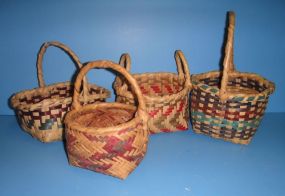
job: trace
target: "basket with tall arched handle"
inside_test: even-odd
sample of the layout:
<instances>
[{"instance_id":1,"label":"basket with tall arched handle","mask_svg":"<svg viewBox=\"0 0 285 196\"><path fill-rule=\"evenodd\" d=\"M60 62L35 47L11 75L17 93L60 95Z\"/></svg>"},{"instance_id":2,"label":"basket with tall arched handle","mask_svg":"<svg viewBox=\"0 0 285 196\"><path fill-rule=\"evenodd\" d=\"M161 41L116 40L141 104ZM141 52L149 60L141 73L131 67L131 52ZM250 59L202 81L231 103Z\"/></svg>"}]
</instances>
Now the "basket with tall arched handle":
<instances>
[{"instance_id":1,"label":"basket with tall arched handle","mask_svg":"<svg viewBox=\"0 0 285 196\"><path fill-rule=\"evenodd\" d=\"M273 93L275 87L273 83L258 75L253 73L236 72L233 61L233 43L235 20L235 16L234 12L229 12L228 31L227 40L225 50L225 56L223 64L223 71L215 71L194 75L192 75L192 80L193 88L191 96L191 113L193 129L196 133L202 133L211 136L215 138L219 138L236 143L243 144L248 144L254 135L262 118L267 105L268 99L270 94Z\"/></svg>"},{"instance_id":2,"label":"basket with tall arched handle","mask_svg":"<svg viewBox=\"0 0 285 196\"><path fill-rule=\"evenodd\" d=\"M84 168L123 179L124 179L136 168L143 158L147 150L148 136L147 124L148 116L146 112L145 103L141 92L134 78L122 67L110 61L95 61L89 63L81 69L76 79L73 98L72 109L66 116L65 120L66 130L66 139L67 151L70 164L79 167ZM83 78L91 68L110 69L117 72L127 79L130 85L138 102L137 107L131 105L114 102L115 103L98 103L82 106L79 101L79 95L81 83Z\"/></svg>"},{"instance_id":3,"label":"basket with tall arched handle","mask_svg":"<svg viewBox=\"0 0 285 196\"><path fill-rule=\"evenodd\" d=\"M150 73L132 74L137 81L143 94L146 104L146 108L150 118L148 122L148 128L150 133L171 132L185 130L187 130L189 126L189 93L192 87L190 79L188 64L181 50L177 50L175 53L175 58L177 66L178 74L165 72ZM128 86L128 84L121 77L117 77L114 83L114 87L116 94L116 101L129 104L135 104L133 93ZM130 58L128 54L123 54L120 60L120 64L130 71Z\"/></svg>"},{"instance_id":4,"label":"basket with tall arched handle","mask_svg":"<svg viewBox=\"0 0 285 196\"><path fill-rule=\"evenodd\" d=\"M48 47L53 46L61 49L69 55L80 69L82 66L81 62L72 50L60 42L53 41L51 42L46 42L42 45L38 54L37 65L37 71L39 87L29 90L22 91L15 94L11 97L11 105L14 109L18 117L20 125L23 129L34 137L43 142L50 142L63 139L63 120L66 112L70 110L72 99L73 84L70 82L65 82L48 85L45 85L43 77L42 65L43 57ZM89 84L85 78L82 93L79 100L83 103L93 103L99 101L104 101L110 94L108 90L93 84Z\"/></svg>"}]
</instances>

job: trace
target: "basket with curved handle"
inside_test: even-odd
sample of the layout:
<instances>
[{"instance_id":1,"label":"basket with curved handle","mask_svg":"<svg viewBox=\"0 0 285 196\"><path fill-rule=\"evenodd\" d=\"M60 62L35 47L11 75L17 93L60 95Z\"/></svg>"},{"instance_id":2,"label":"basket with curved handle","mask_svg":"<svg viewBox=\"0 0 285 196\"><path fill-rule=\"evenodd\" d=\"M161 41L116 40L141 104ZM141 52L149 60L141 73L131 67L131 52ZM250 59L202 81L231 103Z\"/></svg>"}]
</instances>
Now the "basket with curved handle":
<instances>
[{"instance_id":1,"label":"basket with curved handle","mask_svg":"<svg viewBox=\"0 0 285 196\"><path fill-rule=\"evenodd\" d=\"M219 95L222 102L223 102L227 99L228 95L227 88L229 78L229 74L235 72L235 69L233 61L233 48L234 34L235 20L235 16L234 12L229 12L229 21L228 28L227 43L225 49L225 55L223 63L223 70L221 84L220 90L220 94Z\"/></svg>"},{"instance_id":2,"label":"basket with curved handle","mask_svg":"<svg viewBox=\"0 0 285 196\"><path fill-rule=\"evenodd\" d=\"M235 66L233 62L233 48L235 21L235 15L233 11L228 12L227 37L225 51L225 55L223 63L223 70L192 75L193 88L191 96L191 113L193 129L196 133L202 133L214 137L241 144L248 144L255 134L264 114L270 94L274 91L274 83L264 78L257 74L253 73L240 72L235 70Z\"/></svg>"},{"instance_id":3,"label":"basket with curved handle","mask_svg":"<svg viewBox=\"0 0 285 196\"><path fill-rule=\"evenodd\" d=\"M43 71L42 64L44 55L48 47L53 46L61 49L68 54L78 67L79 70L83 66L76 54L68 47L65 45L59 42L55 41L49 41L51 42L46 42L42 45L38 54L37 61L37 69L38 83L40 88L44 88L46 86L45 83L43 75ZM84 78L83 87L83 99L86 100L86 96L87 98L89 92L88 87L88 83L86 77Z\"/></svg>"},{"instance_id":4,"label":"basket with curved handle","mask_svg":"<svg viewBox=\"0 0 285 196\"><path fill-rule=\"evenodd\" d=\"M180 78L185 78L185 86L186 86L191 89L192 87L190 76L190 72L189 70L188 63L182 51L181 50L177 50L176 52L175 50L175 58L177 66L178 72L179 79Z\"/></svg>"},{"instance_id":5,"label":"basket with curved handle","mask_svg":"<svg viewBox=\"0 0 285 196\"><path fill-rule=\"evenodd\" d=\"M51 42L47 42L42 45L37 56L37 72L39 88L36 88L19 92L15 94L11 97L11 104L18 116L20 124L23 129L34 137L43 142L50 142L63 139L63 133L64 129L63 122L66 112L70 110L72 99L71 91L73 90L73 85L70 81L57 83L46 86L43 78L42 63L44 54L49 46L53 46L62 50L69 55L79 68L81 68L82 64L72 50L60 42L53 41ZM109 91L94 84L88 84L85 77L82 92L83 96L80 96L80 100L83 104L104 101L109 95Z\"/></svg>"},{"instance_id":6,"label":"basket with curved handle","mask_svg":"<svg viewBox=\"0 0 285 196\"><path fill-rule=\"evenodd\" d=\"M139 87L135 79L122 67L110 61L95 61L87 64L82 68L77 76L75 83L73 96L72 109L67 115L65 119L66 128L67 149L69 161L71 165L96 171L105 174L124 179L132 172L141 161L146 153L148 138L148 133L147 126L148 116L146 110L145 102ZM138 101L138 107L120 103L97 103L82 106L79 101L80 86L83 78L91 68L110 69L119 73L124 76L131 86Z\"/></svg>"},{"instance_id":7,"label":"basket with curved handle","mask_svg":"<svg viewBox=\"0 0 285 196\"><path fill-rule=\"evenodd\" d=\"M132 74L137 81L144 96L146 104L146 109L149 115L151 116L148 122L148 128L151 133L168 132L180 131L187 130L189 125L189 94L192 87L188 65L183 53L181 50L177 50L174 55L178 74L167 72L160 72L148 73ZM133 105L137 103L134 100L133 94L124 80L118 75L114 83L114 88L116 92L116 101ZM128 54L122 54L119 64L124 67L129 71L131 62Z\"/></svg>"},{"instance_id":8,"label":"basket with curved handle","mask_svg":"<svg viewBox=\"0 0 285 196\"><path fill-rule=\"evenodd\" d=\"M190 76L190 72L189 70L187 61L182 51L180 50L176 50L175 53L175 59L177 67L178 75L180 79L185 79L185 86L189 87L190 89L192 86ZM119 59L119 64L124 67L128 71L130 71L131 67L131 59L129 54L128 53L124 53L123 55L122 53L120 60ZM122 87L123 85L123 84L119 77L116 77L115 82L116 83L121 84Z\"/></svg>"},{"instance_id":9,"label":"basket with curved handle","mask_svg":"<svg viewBox=\"0 0 285 196\"><path fill-rule=\"evenodd\" d=\"M83 79L89 70L93 68L110 69L111 69L121 74L127 79L131 86L136 96L137 96L138 104L137 112L143 116L146 116L145 112L146 110L145 102L143 98L143 96L136 81L124 68L119 66L115 64L110 61L93 61L95 62L90 62L83 67L78 74L74 85L74 90L72 106L75 110L79 110L82 107L79 101L79 97L81 84Z\"/></svg>"}]
</instances>

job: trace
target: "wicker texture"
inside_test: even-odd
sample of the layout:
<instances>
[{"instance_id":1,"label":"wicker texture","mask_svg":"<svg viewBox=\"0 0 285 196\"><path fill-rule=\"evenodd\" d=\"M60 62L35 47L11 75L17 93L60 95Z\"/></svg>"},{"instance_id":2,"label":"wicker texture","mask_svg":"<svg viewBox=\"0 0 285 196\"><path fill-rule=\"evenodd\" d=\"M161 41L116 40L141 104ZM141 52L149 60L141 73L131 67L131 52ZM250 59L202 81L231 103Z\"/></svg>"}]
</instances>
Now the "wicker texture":
<instances>
[{"instance_id":1,"label":"wicker texture","mask_svg":"<svg viewBox=\"0 0 285 196\"><path fill-rule=\"evenodd\" d=\"M76 79L73 100L73 109L67 115L65 120L66 128L66 142L69 161L70 164L79 167L84 168L123 179L125 179L137 166L141 161L146 153L148 140L147 122L148 116L145 110L145 104L140 90L134 78L122 67L109 61L95 61L88 64L82 68ZM102 68L115 70L120 73L129 81L132 86L138 101L138 107L120 103L99 103L81 106L78 100L79 88L84 75L92 68Z\"/></svg>"},{"instance_id":2,"label":"wicker texture","mask_svg":"<svg viewBox=\"0 0 285 196\"><path fill-rule=\"evenodd\" d=\"M229 12L229 19L227 41L225 49L224 67L222 72L216 71L200 74L192 75L192 80L193 88L191 96L191 113L193 129L196 133L202 133L216 138L220 138L234 143L247 144L250 142L256 131L265 111L269 96L273 92L275 87L273 83L256 74L250 73L245 73L236 71L233 61L233 41L235 21L235 15L233 12Z\"/></svg>"},{"instance_id":3,"label":"wicker texture","mask_svg":"<svg viewBox=\"0 0 285 196\"><path fill-rule=\"evenodd\" d=\"M133 74L133 76L137 81L144 96L146 104L147 111L150 117L148 124L149 133L171 132L183 130L187 130L189 125L189 93L191 89L190 73L189 72L188 64L182 52L178 50L175 53L175 58L178 70L178 74L162 72L154 73ZM129 104L136 104L134 98L133 93L126 81L117 76L114 84L114 88L116 92L116 101ZM121 65L126 67L129 72L130 69L130 58L128 54L123 54L120 60Z\"/></svg>"},{"instance_id":4,"label":"wicker texture","mask_svg":"<svg viewBox=\"0 0 285 196\"><path fill-rule=\"evenodd\" d=\"M34 137L43 142L50 142L64 139L63 138L63 119L67 111L69 111L71 106L72 98L73 85L69 82L58 83L46 86L43 78L42 63L44 54L49 46L58 47L67 53L77 65L80 69L82 65L77 57L71 49L59 42L47 42L42 45L38 54L37 64L37 68L39 88L24 91L17 93L11 97L11 104L17 114L20 124L23 129ZM84 79L83 92L80 98L81 102L85 104L100 101L105 101L105 98L109 97L109 91L105 89L92 84L88 84L86 79Z\"/></svg>"}]
</instances>

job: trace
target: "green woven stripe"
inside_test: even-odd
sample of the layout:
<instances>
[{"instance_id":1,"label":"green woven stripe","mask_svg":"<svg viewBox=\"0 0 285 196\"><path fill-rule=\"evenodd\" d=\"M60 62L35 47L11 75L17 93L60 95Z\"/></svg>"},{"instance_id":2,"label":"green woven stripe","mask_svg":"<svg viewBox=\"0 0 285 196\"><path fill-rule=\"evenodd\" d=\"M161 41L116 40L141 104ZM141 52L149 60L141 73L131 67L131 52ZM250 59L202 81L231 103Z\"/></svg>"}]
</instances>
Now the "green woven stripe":
<instances>
[{"instance_id":1,"label":"green woven stripe","mask_svg":"<svg viewBox=\"0 0 285 196\"><path fill-rule=\"evenodd\" d=\"M247 101L252 101L256 98L252 96L253 97L249 97L248 96Z\"/></svg>"},{"instance_id":2,"label":"green woven stripe","mask_svg":"<svg viewBox=\"0 0 285 196\"><path fill-rule=\"evenodd\" d=\"M40 125L39 130L48 130L53 128L51 127L55 124L58 124L56 120L52 119L48 119L44 122L46 123L41 123L41 127ZM62 128L62 125L57 125L58 128Z\"/></svg>"},{"instance_id":3,"label":"green woven stripe","mask_svg":"<svg viewBox=\"0 0 285 196\"><path fill-rule=\"evenodd\" d=\"M41 123L39 127L37 128L41 131L43 131L48 130L53 128L51 127L55 124L57 124L57 128L59 129L63 128L63 125L62 124L58 124L57 121L56 121L53 119L48 119L44 122L46 123ZM35 121L33 120L29 120L26 124L26 125L30 130L33 126L37 126L35 124Z\"/></svg>"},{"instance_id":4,"label":"green woven stripe","mask_svg":"<svg viewBox=\"0 0 285 196\"><path fill-rule=\"evenodd\" d=\"M34 120L29 120L27 123L27 126L30 130L34 125ZM24 123L24 122L23 121L23 123Z\"/></svg>"},{"instance_id":5,"label":"green woven stripe","mask_svg":"<svg viewBox=\"0 0 285 196\"><path fill-rule=\"evenodd\" d=\"M259 96L257 100L261 100L265 99L265 96Z\"/></svg>"},{"instance_id":6,"label":"green woven stripe","mask_svg":"<svg viewBox=\"0 0 285 196\"><path fill-rule=\"evenodd\" d=\"M201 85L200 87L205 90L208 89L208 85Z\"/></svg>"},{"instance_id":7,"label":"green woven stripe","mask_svg":"<svg viewBox=\"0 0 285 196\"><path fill-rule=\"evenodd\" d=\"M256 119L248 121L231 121L223 118L215 117L208 118L203 112L193 111L192 112L192 118L199 122L203 123L208 122L213 126L223 127L230 126L237 130L242 130L245 128L243 127L257 128L258 125L261 119L260 117ZM216 123L213 121L217 121L222 123ZM240 128L239 126L240 124Z\"/></svg>"},{"instance_id":8,"label":"green woven stripe","mask_svg":"<svg viewBox=\"0 0 285 196\"><path fill-rule=\"evenodd\" d=\"M213 93L217 93L219 90L216 88L212 88L209 90Z\"/></svg>"},{"instance_id":9,"label":"green woven stripe","mask_svg":"<svg viewBox=\"0 0 285 196\"><path fill-rule=\"evenodd\" d=\"M257 101L261 101L265 100L268 96L267 94L262 94L258 93L258 94L252 96L246 97L248 96L238 96L230 95L229 98L230 99L237 102L246 102ZM201 82L195 81L193 81L192 84L196 86L204 91L205 91L212 94L218 95L219 89L217 87L211 86L210 86Z\"/></svg>"},{"instance_id":10,"label":"green woven stripe","mask_svg":"<svg viewBox=\"0 0 285 196\"><path fill-rule=\"evenodd\" d=\"M237 101L241 101L239 102L243 101L244 97L233 97L232 100Z\"/></svg>"}]
</instances>

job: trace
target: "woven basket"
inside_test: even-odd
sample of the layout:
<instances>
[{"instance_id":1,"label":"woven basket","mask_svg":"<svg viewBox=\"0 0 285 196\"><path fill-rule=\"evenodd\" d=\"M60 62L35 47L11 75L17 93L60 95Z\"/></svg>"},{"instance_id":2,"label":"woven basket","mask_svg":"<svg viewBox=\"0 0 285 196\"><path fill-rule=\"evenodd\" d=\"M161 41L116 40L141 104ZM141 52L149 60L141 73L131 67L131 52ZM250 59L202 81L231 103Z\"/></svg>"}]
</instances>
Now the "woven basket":
<instances>
[{"instance_id":1,"label":"woven basket","mask_svg":"<svg viewBox=\"0 0 285 196\"><path fill-rule=\"evenodd\" d=\"M143 94L146 104L146 108L150 118L148 122L148 129L150 133L169 132L187 130L189 125L189 93L191 89L190 73L186 59L181 51L175 51L175 58L178 70L178 75L174 73L169 73L163 72L153 73L133 74L133 76L137 81ZM116 92L116 101L129 104L135 104L133 93L130 89L128 83L119 77L117 77L114 83L114 88ZM125 66L128 71L130 70L130 58L128 54L123 54L120 60L120 65Z\"/></svg>"},{"instance_id":2,"label":"woven basket","mask_svg":"<svg viewBox=\"0 0 285 196\"><path fill-rule=\"evenodd\" d=\"M43 142L50 142L63 139L63 119L67 111L69 111L71 107L73 86L70 82L58 83L46 86L43 79L42 68L42 62L44 53L49 46L54 46L59 48L66 52L77 64L79 68L82 66L77 56L66 46L58 42L45 42L42 46L38 54L37 69L39 88L24 91L17 93L11 97L11 104L18 116L19 122L23 129L34 137ZM99 101L105 101L105 98L109 97L109 91L103 88L91 84L87 84L87 80L85 80L83 90L83 96L79 97L82 103L93 103Z\"/></svg>"},{"instance_id":3,"label":"woven basket","mask_svg":"<svg viewBox=\"0 0 285 196\"><path fill-rule=\"evenodd\" d=\"M193 88L191 96L191 113L193 129L196 133L201 133L209 135L215 138L220 138L235 143L244 144L248 144L251 140L256 131L265 111L269 96L273 92L275 87L273 83L256 74L239 72L235 70L233 60L233 39L235 20L235 16L233 12L229 12L229 20L227 42L225 50L224 68L222 72L216 71L201 74L193 75L192 80Z\"/></svg>"},{"instance_id":4,"label":"woven basket","mask_svg":"<svg viewBox=\"0 0 285 196\"><path fill-rule=\"evenodd\" d=\"M79 167L84 168L123 179L124 179L134 170L141 161L146 153L148 140L148 133L146 124L148 116L145 110L145 104L138 86L134 78L122 67L109 61L96 61L88 64L82 68L76 79L75 88L72 106L73 110L68 113L65 119L67 148L68 156L70 164ZM130 105L119 103L99 103L81 106L78 100L79 90L83 76L92 68L102 68L114 70L123 75L129 82L132 86L137 98L139 104L137 108Z\"/></svg>"}]
</instances>

